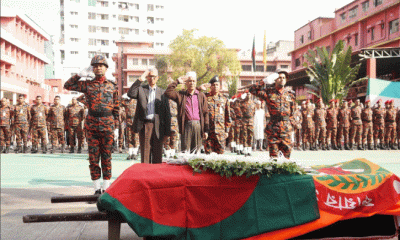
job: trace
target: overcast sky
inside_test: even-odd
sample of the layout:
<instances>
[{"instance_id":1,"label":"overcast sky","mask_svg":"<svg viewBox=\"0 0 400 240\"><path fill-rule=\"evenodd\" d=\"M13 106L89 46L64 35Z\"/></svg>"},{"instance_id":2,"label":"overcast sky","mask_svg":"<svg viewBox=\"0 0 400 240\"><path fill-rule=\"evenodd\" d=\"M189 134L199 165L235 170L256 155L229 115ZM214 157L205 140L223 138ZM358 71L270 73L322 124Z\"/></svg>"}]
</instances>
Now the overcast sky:
<instances>
[{"instance_id":1,"label":"overcast sky","mask_svg":"<svg viewBox=\"0 0 400 240\"><path fill-rule=\"evenodd\" d=\"M221 39L228 48L239 48L244 50L251 49L254 33L256 37L256 51L262 51L264 30L267 30L267 42L282 40L293 40L294 36L294 31L307 23L318 17L334 17L334 11L353 1L351 0L337 0L333 1L329 0L284 0L276 1L266 0L262 1L258 0L237 1L215 0L165 0L165 8L167 12L166 21L167 28L165 32L168 42L182 32L182 29L199 29L199 35L204 35ZM23 11L51 35L59 35L59 0L1 0L1 6L7 6L19 9Z\"/></svg>"}]
</instances>

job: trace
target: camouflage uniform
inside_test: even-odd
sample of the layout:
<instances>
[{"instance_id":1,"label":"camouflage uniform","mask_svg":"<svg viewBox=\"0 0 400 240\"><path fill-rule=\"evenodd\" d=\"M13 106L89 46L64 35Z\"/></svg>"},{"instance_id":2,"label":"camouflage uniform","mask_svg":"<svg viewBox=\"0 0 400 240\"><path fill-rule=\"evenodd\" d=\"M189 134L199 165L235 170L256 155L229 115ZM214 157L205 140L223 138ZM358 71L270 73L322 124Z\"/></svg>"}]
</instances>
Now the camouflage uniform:
<instances>
[{"instance_id":1,"label":"camouflage uniform","mask_svg":"<svg viewBox=\"0 0 400 240\"><path fill-rule=\"evenodd\" d=\"M337 138L337 142L339 146L340 149L342 149L341 142L342 142L342 138L344 138L344 145L346 149L348 149L349 137L350 117L350 110L347 108L341 108L339 111L338 115L339 125Z\"/></svg>"},{"instance_id":2,"label":"camouflage uniform","mask_svg":"<svg viewBox=\"0 0 400 240\"><path fill-rule=\"evenodd\" d=\"M371 108L364 108L362 111L361 117L363 126L363 134L362 141L364 145L368 143L368 147L371 151L372 150L373 136L373 122L372 124L373 116L373 112Z\"/></svg>"},{"instance_id":3,"label":"camouflage uniform","mask_svg":"<svg viewBox=\"0 0 400 240\"><path fill-rule=\"evenodd\" d=\"M361 148L362 142L362 123L361 116L362 110L360 106L353 106L350 111L351 118L351 122L350 141L350 148L354 147L353 146L353 144L357 144L359 150L362 150L362 146Z\"/></svg>"},{"instance_id":4,"label":"camouflage uniform","mask_svg":"<svg viewBox=\"0 0 400 240\"><path fill-rule=\"evenodd\" d=\"M64 147L65 141L64 131L65 123L66 117L65 119L66 108L62 105L61 104L57 106L53 105L51 106L48 113L48 121L50 125L50 139L52 146L53 150L56 143L57 145L57 139L63 148Z\"/></svg>"},{"instance_id":5,"label":"camouflage uniform","mask_svg":"<svg viewBox=\"0 0 400 240\"><path fill-rule=\"evenodd\" d=\"M107 80L104 76L100 77L97 77L90 81L79 81L80 77L76 75L68 80L64 85L65 89L84 93L88 106L88 115L86 119L85 126L87 130L87 139L88 143L91 178L93 180L99 180L102 173L104 180L111 180L111 155L114 136L114 119L118 119L119 109L119 104L117 88L115 83ZM101 168L99 163L101 155Z\"/></svg>"},{"instance_id":6,"label":"camouflage uniform","mask_svg":"<svg viewBox=\"0 0 400 240\"><path fill-rule=\"evenodd\" d=\"M169 100L170 109L171 117L171 135L169 136L164 144L164 148L167 150L175 149L176 150L178 149L179 135L178 122L177 117L178 113L177 106L176 102L170 99Z\"/></svg>"},{"instance_id":7,"label":"camouflage uniform","mask_svg":"<svg viewBox=\"0 0 400 240\"><path fill-rule=\"evenodd\" d=\"M6 146L7 152L11 142L11 128L12 122L13 110L12 106L2 106L4 107L0 107L0 145L3 150Z\"/></svg>"},{"instance_id":8,"label":"camouflage uniform","mask_svg":"<svg viewBox=\"0 0 400 240\"><path fill-rule=\"evenodd\" d=\"M14 121L14 130L16 137L17 147L16 152L19 152L21 149L21 145L23 142L23 152L26 153L27 147L29 128L29 123L31 118L30 111L30 107L28 104L24 103L25 104L18 104L14 106L14 115L13 113Z\"/></svg>"},{"instance_id":9,"label":"camouflage uniform","mask_svg":"<svg viewBox=\"0 0 400 240\"><path fill-rule=\"evenodd\" d=\"M139 145L139 137L138 133L133 132L133 128L132 128L134 116L136 111L137 101L136 99L132 99L127 102L128 103L123 102L122 105L125 109L126 117L126 131L128 146L128 148L137 148Z\"/></svg>"},{"instance_id":10,"label":"camouflage uniform","mask_svg":"<svg viewBox=\"0 0 400 240\"><path fill-rule=\"evenodd\" d=\"M30 125L32 133L32 148L33 152L37 152L38 142L38 138L41 137L42 149L45 153L47 144L46 139L46 137L47 121L46 121L48 113L48 109L45 105L41 104L39 105L33 105L31 108L31 121Z\"/></svg>"},{"instance_id":11,"label":"camouflage uniform","mask_svg":"<svg viewBox=\"0 0 400 240\"><path fill-rule=\"evenodd\" d=\"M373 109L373 119L374 139L374 148L377 149L378 147L378 138L380 143L380 148L383 149L384 138L385 124L385 112L386 112L385 108L379 108L379 107Z\"/></svg>"},{"instance_id":12,"label":"camouflage uniform","mask_svg":"<svg viewBox=\"0 0 400 240\"><path fill-rule=\"evenodd\" d=\"M294 129L295 133L295 146L298 150L300 148L301 140L301 135L303 118L302 114L300 110L296 109L294 113L293 114L293 120L292 125Z\"/></svg>"},{"instance_id":13,"label":"camouflage uniform","mask_svg":"<svg viewBox=\"0 0 400 240\"><path fill-rule=\"evenodd\" d=\"M386 147L387 149L391 148L394 149L395 140L396 134L395 135L396 127L396 109L392 108L390 108L386 110L385 117L385 141Z\"/></svg>"},{"instance_id":14,"label":"camouflage uniform","mask_svg":"<svg viewBox=\"0 0 400 240\"><path fill-rule=\"evenodd\" d=\"M84 112L83 107L78 104L74 105L70 105L66 110L66 121L68 125L69 144L72 150L75 147L76 143L76 137L78 140L78 147L82 147L83 138L83 134L82 123L84 116Z\"/></svg>"},{"instance_id":15,"label":"camouflage uniform","mask_svg":"<svg viewBox=\"0 0 400 240\"><path fill-rule=\"evenodd\" d=\"M308 107L302 111L303 122L302 123L303 135L302 137L304 146L303 147L304 150L308 141L309 145L311 151L313 148L314 141L315 127L313 117L314 119L314 111L308 108Z\"/></svg>"},{"instance_id":16,"label":"camouflage uniform","mask_svg":"<svg viewBox=\"0 0 400 240\"><path fill-rule=\"evenodd\" d=\"M400 150L400 109L399 109L396 116L396 120L397 134L398 150Z\"/></svg>"},{"instance_id":17,"label":"camouflage uniform","mask_svg":"<svg viewBox=\"0 0 400 240\"><path fill-rule=\"evenodd\" d=\"M236 121L234 109L234 103L232 100L230 103L230 112L231 122L231 126L229 130L227 142L229 144L230 142L231 150L232 152L236 145L234 137L235 121Z\"/></svg>"},{"instance_id":18,"label":"camouflage uniform","mask_svg":"<svg viewBox=\"0 0 400 240\"><path fill-rule=\"evenodd\" d=\"M275 86L265 86L262 80L258 85L250 87L249 92L263 100L265 100L271 117L266 129L268 137L268 140L270 157L277 157L280 150L286 158L290 158L292 145L291 136L293 129L290 121L292 121L294 110L294 92L288 87L283 88L282 91L277 90Z\"/></svg>"},{"instance_id":19,"label":"camouflage uniform","mask_svg":"<svg viewBox=\"0 0 400 240\"><path fill-rule=\"evenodd\" d=\"M327 126L327 141L330 146L334 149L337 149L337 144L336 140L338 123L337 118L338 114L338 110L335 108L331 107L329 108L328 108L326 112L327 114L326 118Z\"/></svg>"},{"instance_id":20,"label":"camouflage uniform","mask_svg":"<svg viewBox=\"0 0 400 240\"><path fill-rule=\"evenodd\" d=\"M242 149L243 145L243 139L240 138L241 134L242 134L241 132L243 123L242 120L243 116L241 108L240 100L237 98L234 103L235 121L234 136L234 140L236 144L236 150L238 153L244 149Z\"/></svg>"},{"instance_id":21,"label":"camouflage uniform","mask_svg":"<svg viewBox=\"0 0 400 240\"><path fill-rule=\"evenodd\" d=\"M322 150L325 150L326 148L327 143L326 138L326 125L327 127L326 120L326 116L327 114L326 109L319 107L318 107L314 110L314 114L315 132L314 143L316 144L318 138L318 143L322 148ZM317 148L318 147L314 148L317 149Z\"/></svg>"},{"instance_id":22,"label":"camouflage uniform","mask_svg":"<svg viewBox=\"0 0 400 240\"><path fill-rule=\"evenodd\" d=\"M231 124L230 111L230 106L227 97L220 93L212 95L210 93L206 93L207 100L208 104L209 124L210 128L209 129L208 137L204 143L204 148L206 153L215 152L219 154L223 154L225 147L225 141L228 135L227 133L229 130Z\"/></svg>"}]
</instances>

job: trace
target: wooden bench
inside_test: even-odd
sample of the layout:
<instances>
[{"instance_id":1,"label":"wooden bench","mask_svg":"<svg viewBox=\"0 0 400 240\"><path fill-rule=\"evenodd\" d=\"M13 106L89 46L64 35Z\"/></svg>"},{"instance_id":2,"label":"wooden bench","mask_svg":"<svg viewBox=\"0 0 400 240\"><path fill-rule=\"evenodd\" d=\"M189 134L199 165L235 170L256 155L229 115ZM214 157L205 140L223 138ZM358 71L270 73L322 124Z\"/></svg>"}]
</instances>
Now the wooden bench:
<instances>
[{"instance_id":1,"label":"wooden bench","mask_svg":"<svg viewBox=\"0 0 400 240\"><path fill-rule=\"evenodd\" d=\"M126 223L120 215L116 214L110 214L106 212L92 211L91 212L77 213L70 213L48 214L43 214L27 215L23 216L23 222L26 223L51 222L59 222L82 221L108 221L108 240L119 240L120 238L121 223ZM51 203L60 203L83 202L97 202L99 195L83 195L81 196L59 196L51 198Z\"/></svg>"}]
</instances>

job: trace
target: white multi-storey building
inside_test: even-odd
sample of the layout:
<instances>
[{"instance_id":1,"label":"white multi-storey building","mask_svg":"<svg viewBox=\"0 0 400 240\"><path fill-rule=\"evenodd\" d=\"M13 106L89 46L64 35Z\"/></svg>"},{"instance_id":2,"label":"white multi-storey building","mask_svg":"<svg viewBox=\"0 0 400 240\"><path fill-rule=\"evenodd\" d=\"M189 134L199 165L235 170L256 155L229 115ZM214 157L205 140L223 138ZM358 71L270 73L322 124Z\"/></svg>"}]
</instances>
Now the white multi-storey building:
<instances>
[{"instance_id":1,"label":"white multi-storey building","mask_svg":"<svg viewBox=\"0 0 400 240\"><path fill-rule=\"evenodd\" d=\"M165 31L166 27L165 20L165 1L157 0L146 1L144 0L60 0L61 27L60 42L61 61L63 65L63 78L66 79L72 75L79 72L82 68L88 66L92 57L97 54L101 54L106 57L109 65L108 78L113 78L112 74L115 68L115 63L111 58L118 50L115 42L121 40L130 40L151 42L154 48L163 48L167 46Z\"/></svg>"}]
</instances>

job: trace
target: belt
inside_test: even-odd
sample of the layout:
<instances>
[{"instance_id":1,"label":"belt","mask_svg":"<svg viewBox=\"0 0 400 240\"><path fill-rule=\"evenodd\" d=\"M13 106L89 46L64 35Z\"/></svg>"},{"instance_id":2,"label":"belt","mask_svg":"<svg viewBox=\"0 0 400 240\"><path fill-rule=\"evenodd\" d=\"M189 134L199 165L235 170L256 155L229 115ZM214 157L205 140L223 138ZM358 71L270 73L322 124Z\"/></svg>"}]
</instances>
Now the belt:
<instances>
[{"instance_id":1,"label":"belt","mask_svg":"<svg viewBox=\"0 0 400 240\"><path fill-rule=\"evenodd\" d=\"M271 119L269 120L274 121L289 121L289 117L287 116L271 116Z\"/></svg>"},{"instance_id":2,"label":"belt","mask_svg":"<svg viewBox=\"0 0 400 240\"><path fill-rule=\"evenodd\" d=\"M201 121L199 120L186 120L186 123L198 123Z\"/></svg>"},{"instance_id":3,"label":"belt","mask_svg":"<svg viewBox=\"0 0 400 240\"><path fill-rule=\"evenodd\" d=\"M369 123L373 121L371 120L365 120L364 122L365 122Z\"/></svg>"},{"instance_id":4,"label":"belt","mask_svg":"<svg viewBox=\"0 0 400 240\"><path fill-rule=\"evenodd\" d=\"M107 117L112 116L112 112L102 112L88 111L88 115L95 117Z\"/></svg>"},{"instance_id":5,"label":"belt","mask_svg":"<svg viewBox=\"0 0 400 240\"><path fill-rule=\"evenodd\" d=\"M387 120L386 122L390 123L394 123L396 121L392 120Z\"/></svg>"},{"instance_id":6,"label":"belt","mask_svg":"<svg viewBox=\"0 0 400 240\"><path fill-rule=\"evenodd\" d=\"M355 117L355 118L352 119L354 120L360 120L360 118L359 117Z\"/></svg>"},{"instance_id":7,"label":"belt","mask_svg":"<svg viewBox=\"0 0 400 240\"><path fill-rule=\"evenodd\" d=\"M153 123L156 121L153 119L144 119L144 123Z\"/></svg>"}]
</instances>

